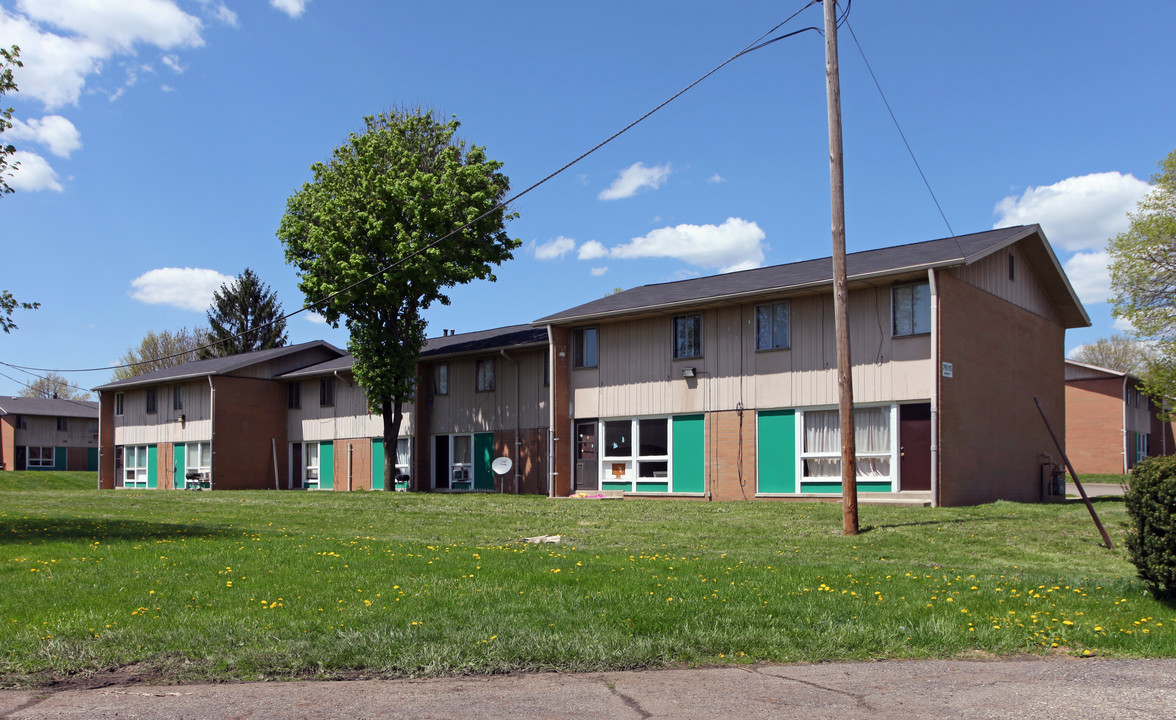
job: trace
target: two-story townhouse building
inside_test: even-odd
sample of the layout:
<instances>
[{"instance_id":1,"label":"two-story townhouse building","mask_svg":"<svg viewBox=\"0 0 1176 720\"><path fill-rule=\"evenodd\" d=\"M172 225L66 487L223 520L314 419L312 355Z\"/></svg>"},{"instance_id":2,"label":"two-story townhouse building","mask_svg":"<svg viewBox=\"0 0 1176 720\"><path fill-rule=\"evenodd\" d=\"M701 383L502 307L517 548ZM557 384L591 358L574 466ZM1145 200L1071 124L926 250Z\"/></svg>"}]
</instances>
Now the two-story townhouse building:
<instances>
[{"instance_id":1,"label":"two-story townhouse building","mask_svg":"<svg viewBox=\"0 0 1176 720\"><path fill-rule=\"evenodd\" d=\"M195 361L95 387L99 395L99 488L185 488L190 481L221 489L256 489L279 486L281 477L286 475L287 382L276 380L277 375L344 355L343 351L321 340L234 356Z\"/></svg>"},{"instance_id":2,"label":"two-story townhouse building","mask_svg":"<svg viewBox=\"0 0 1176 720\"><path fill-rule=\"evenodd\" d=\"M92 471L98 468L98 402L51 398L0 397L0 470L53 470Z\"/></svg>"},{"instance_id":3,"label":"two-story townhouse building","mask_svg":"<svg viewBox=\"0 0 1176 720\"><path fill-rule=\"evenodd\" d=\"M722 499L839 497L840 493L840 437L830 258L635 288L541 318L552 339L551 426L556 437L551 461L553 495L565 495L577 490L615 490L630 494ZM889 493L923 493L935 504L962 505L1001 499L1042 500L1042 466L1059 458L1033 402L1037 396L1056 427L1064 424L1064 330L1090 323L1039 226L1023 226L851 254L847 259L859 491Z\"/></svg>"},{"instance_id":4,"label":"two-story townhouse building","mask_svg":"<svg viewBox=\"0 0 1176 720\"><path fill-rule=\"evenodd\" d=\"M1066 359L1065 363L1066 425L1067 455L1078 474L1126 474L1143 458L1176 453L1172 424L1160 420L1160 408L1155 401L1140 390L1140 379L1131 374Z\"/></svg>"}]
</instances>

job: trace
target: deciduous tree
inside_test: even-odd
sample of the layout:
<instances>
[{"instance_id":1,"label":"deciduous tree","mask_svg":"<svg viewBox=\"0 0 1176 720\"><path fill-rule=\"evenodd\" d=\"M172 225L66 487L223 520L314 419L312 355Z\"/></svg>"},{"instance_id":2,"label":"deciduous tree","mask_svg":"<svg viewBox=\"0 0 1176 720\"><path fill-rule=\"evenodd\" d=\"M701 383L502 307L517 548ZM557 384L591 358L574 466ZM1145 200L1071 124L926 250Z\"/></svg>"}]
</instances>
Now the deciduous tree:
<instances>
[{"instance_id":1,"label":"deciduous tree","mask_svg":"<svg viewBox=\"0 0 1176 720\"><path fill-rule=\"evenodd\" d=\"M416 362L425 341L425 323L420 314L434 302L449 304L446 288L484 278L495 280L491 268L512 257L512 250L521 244L506 234L504 224L515 216L498 207L509 189L509 180L501 171L501 163L488 158L484 148L457 139L458 120L439 121L431 111L417 110L367 116L363 133L352 133L327 161L312 166L314 179L290 197L277 234L285 246L286 259L300 272L300 288L322 316L336 328L341 319L351 333L348 348L354 356L354 375L366 392L370 410L382 415L385 445L384 488L394 489L394 455L404 404L414 397ZM437 241L468 224L448 240Z\"/></svg>"},{"instance_id":2,"label":"deciduous tree","mask_svg":"<svg viewBox=\"0 0 1176 720\"><path fill-rule=\"evenodd\" d=\"M1152 348L1148 345L1118 334L1114 334L1107 338L1102 338L1078 347L1071 355L1071 359L1080 362L1126 373L1141 377L1145 374L1154 355Z\"/></svg>"},{"instance_id":3,"label":"deciduous tree","mask_svg":"<svg viewBox=\"0 0 1176 720\"><path fill-rule=\"evenodd\" d=\"M213 303L207 313L210 328L207 341L211 346L198 351L201 358L229 356L264 349L282 347L287 344L286 321L275 293L248 266L241 274L215 292Z\"/></svg>"},{"instance_id":4,"label":"deciduous tree","mask_svg":"<svg viewBox=\"0 0 1176 720\"><path fill-rule=\"evenodd\" d=\"M89 392L75 386L65 377L57 373L50 372L46 375L38 378L33 382L20 390L19 395L23 397L36 398L55 398L78 401L89 401L91 397Z\"/></svg>"},{"instance_id":5,"label":"deciduous tree","mask_svg":"<svg viewBox=\"0 0 1176 720\"><path fill-rule=\"evenodd\" d=\"M13 78L12 67L23 67L23 63L19 60L20 48L14 45L9 49L0 48L0 97L9 92L16 92L18 88ZM36 309L40 304L17 301L9 291L0 290L0 330L6 333L18 328L12 320L12 313L17 309ZM0 196L14 192L6 181L11 175L9 167L15 168L17 164L9 165L8 157L17 151L13 145L0 142ZM0 109L0 134L13 127L11 120L13 108Z\"/></svg>"},{"instance_id":6,"label":"deciduous tree","mask_svg":"<svg viewBox=\"0 0 1176 720\"><path fill-rule=\"evenodd\" d=\"M1128 230L1112 239L1108 246L1115 316L1130 322L1138 338L1152 341L1157 356L1143 377L1145 391L1156 398L1176 399L1176 150L1159 163L1160 171L1152 176L1153 191L1138 202L1136 211L1130 214L1131 223Z\"/></svg>"},{"instance_id":7,"label":"deciduous tree","mask_svg":"<svg viewBox=\"0 0 1176 720\"><path fill-rule=\"evenodd\" d=\"M121 380L189 362L197 359L196 348L206 344L208 331L200 327L190 331L185 327L175 332L164 331L160 332L148 331L137 348L130 348L120 359L121 367L114 370L112 381Z\"/></svg>"}]
</instances>

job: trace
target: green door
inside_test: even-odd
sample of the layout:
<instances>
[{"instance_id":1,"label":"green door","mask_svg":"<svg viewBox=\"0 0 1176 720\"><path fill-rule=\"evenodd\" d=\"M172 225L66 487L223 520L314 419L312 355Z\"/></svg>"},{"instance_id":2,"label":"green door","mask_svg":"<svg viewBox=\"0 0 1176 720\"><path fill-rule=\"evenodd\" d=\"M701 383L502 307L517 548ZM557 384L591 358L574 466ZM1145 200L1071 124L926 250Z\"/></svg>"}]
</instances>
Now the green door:
<instances>
[{"instance_id":1,"label":"green door","mask_svg":"<svg viewBox=\"0 0 1176 720\"><path fill-rule=\"evenodd\" d=\"M158 488L158 457L156 444L147 446L148 460L147 471L148 469L147 486L150 490Z\"/></svg>"},{"instance_id":2,"label":"green door","mask_svg":"<svg viewBox=\"0 0 1176 720\"><path fill-rule=\"evenodd\" d=\"M186 472L185 459L185 445L178 443L174 445L173 453L175 469L174 484L175 489L184 489L186 480L185 477Z\"/></svg>"},{"instance_id":3,"label":"green door","mask_svg":"<svg viewBox=\"0 0 1176 720\"><path fill-rule=\"evenodd\" d=\"M371 459L371 488L374 490L384 490L384 444L382 438L377 438L372 440Z\"/></svg>"},{"instance_id":4,"label":"green door","mask_svg":"<svg viewBox=\"0 0 1176 720\"><path fill-rule=\"evenodd\" d=\"M704 415L685 415L672 417L672 479L674 492L701 493L705 491L705 452Z\"/></svg>"},{"instance_id":5,"label":"green door","mask_svg":"<svg viewBox=\"0 0 1176 720\"><path fill-rule=\"evenodd\" d=\"M797 493L796 478L795 422L795 410L770 410L758 412L757 440L758 450L757 477L757 493Z\"/></svg>"},{"instance_id":6,"label":"green door","mask_svg":"<svg viewBox=\"0 0 1176 720\"><path fill-rule=\"evenodd\" d=\"M479 433L474 435L474 456L473 460L474 478L474 489L481 490L494 490L494 475L491 467L494 457L494 433Z\"/></svg>"},{"instance_id":7,"label":"green door","mask_svg":"<svg viewBox=\"0 0 1176 720\"><path fill-rule=\"evenodd\" d=\"M88 448L87 459L87 470L91 472L96 472L98 469L98 461L99 455L98 448Z\"/></svg>"},{"instance_id":8,"label":"green door","mask_svg":"<svg viewBox=\"0 0 1176 720\"><path fill-rule=\"evenodd\" d=\"M319 444L319 488L325 490L329 490L333 489L333 443L329 442L324 442Z\"/></svg>"}]
</instances>

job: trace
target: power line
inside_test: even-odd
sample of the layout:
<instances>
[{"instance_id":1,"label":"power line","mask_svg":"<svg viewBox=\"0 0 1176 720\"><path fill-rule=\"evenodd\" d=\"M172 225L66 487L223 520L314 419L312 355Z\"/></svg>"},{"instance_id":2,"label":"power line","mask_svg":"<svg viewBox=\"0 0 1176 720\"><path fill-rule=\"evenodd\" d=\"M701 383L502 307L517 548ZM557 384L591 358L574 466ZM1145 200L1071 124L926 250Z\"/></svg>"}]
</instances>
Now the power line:
<instances>
[{"instance_id":1,"label":"power line","mask_svg":"<svg viewBox=\"0 0 1176 720\"><path fill-rule=\"evenodd\" d=\"M222 342L238 338L317 307L342 294L369 282L390 270L420 255L472 226L488 216L503 209L572 167L630 130L698 85L738 58L774 43L810 30L820 33L821 28L809 27L774 38L765 42L763 40L820 0L810 0L804 6L718 65L624 127L582 154L521 191L501 202L472 220L407 255L379 268L367 276L316 301L264 324L251 328L231 337L182 352L133 363L90 368L66 369L41 368L18 365L0 361L1 365L24 371L51 372L96 372L131 367L174 358L198 350L211 348ZM848 7L842 17L842 21L848 16Z\"/></svg>"},{"instance_id":2,"label":"power line","mask_svg":"<svg viewBox=\"0 0 1176 720\"><path fill-rule=\"evenodd\" d=\"M913 151L886 97L875 74L866 57L861 45L848 21L848 8L843 18L853 40L893 122L933 201L948 229L951 236L955 238L955 234L936 196Z\"/></svg>"}]
</instances>

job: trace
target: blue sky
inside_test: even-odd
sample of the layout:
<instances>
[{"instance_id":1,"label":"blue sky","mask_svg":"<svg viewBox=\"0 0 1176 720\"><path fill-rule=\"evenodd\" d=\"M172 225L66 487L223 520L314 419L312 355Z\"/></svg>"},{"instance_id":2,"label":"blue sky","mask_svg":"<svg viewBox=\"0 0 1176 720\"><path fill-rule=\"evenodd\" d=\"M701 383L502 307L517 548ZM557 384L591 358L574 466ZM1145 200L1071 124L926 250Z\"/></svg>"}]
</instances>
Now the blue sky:
<instances>
[{"instance_id":1,"label":"blue sky","mask_svg":"<svg viewBox=\"0 0 1176 720\"><path fill-rule=\"evenodd\" d=\"M25 67L15 72L21 92L3 98L18 124L2 137L21 151L12 194L0 198L0 286L42 308L14 316L20 329L0 337L0 361L21 365L66 369L111 365L148 332L200 325L213 289L248 266L274 288L287 311L304 302L275 234L287 199L366 116L398 106L428 106L460 118L463 138L487 148L520 191L631 122L803 7L803 0L784 2L405 3L313 0L0 0L0 45L20 44ZM857 0L848 19L955 233L1040 221L1086 305L1095 326L1067 334L1067 349L1116 331L1107 302L1104 240L1121 229L1159 161L1176 147L1171 76L1176 64L1176 3L1019 2L991 0L981 3ZM625 287L829 255L830 235L823 39L810 31L742 57L617 140L519 201L509 233L524 243L496 282L459 287L450 306L429 310L430 332L474 330L526 322ZM840 32L848 247L853 251L950 235L901 141L847 28ZM344 347L347 335L302 314L290 320L291 342L322 338ZM29 376L1 366L0 395L16 394ZM820 4L807 8L782 31L822 24ZM84 388L108 381L109 372L67 374Z\"/></svg>"}]
</instances>

